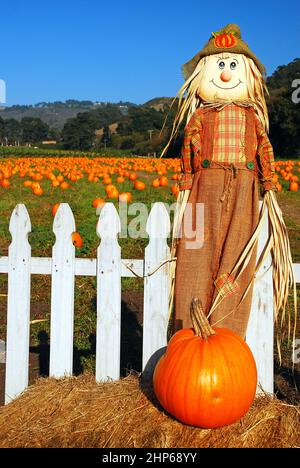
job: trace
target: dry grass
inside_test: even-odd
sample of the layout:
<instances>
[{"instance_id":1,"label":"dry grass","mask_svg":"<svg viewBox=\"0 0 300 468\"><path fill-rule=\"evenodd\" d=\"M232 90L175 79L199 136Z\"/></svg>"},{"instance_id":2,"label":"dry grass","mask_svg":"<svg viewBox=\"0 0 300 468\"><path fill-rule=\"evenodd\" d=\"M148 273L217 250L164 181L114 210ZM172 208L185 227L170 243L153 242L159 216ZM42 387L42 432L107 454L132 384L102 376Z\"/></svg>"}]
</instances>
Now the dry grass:
<instances>
[{"instance_id":1,"label":"dry grass","mask_svg":"<svg viewBox=\"0 0 300 468\"><path fill-rule=\"evenodd\" d=\"M160 409L149 386L143 386L137 376L131 375L117 382L101 384L96 384L93 375L83 375L79 377L60 380L48 379L41 379L19 398L6 407L0 408L0 424L1 430L0 447L127 447L180 448L191 447L300 447L300 407L291 406L266 396L257 399L249 412L240 422L225 428L214 430L204 430L186 426L171 418Z\"/></svg>"}]
</instances>

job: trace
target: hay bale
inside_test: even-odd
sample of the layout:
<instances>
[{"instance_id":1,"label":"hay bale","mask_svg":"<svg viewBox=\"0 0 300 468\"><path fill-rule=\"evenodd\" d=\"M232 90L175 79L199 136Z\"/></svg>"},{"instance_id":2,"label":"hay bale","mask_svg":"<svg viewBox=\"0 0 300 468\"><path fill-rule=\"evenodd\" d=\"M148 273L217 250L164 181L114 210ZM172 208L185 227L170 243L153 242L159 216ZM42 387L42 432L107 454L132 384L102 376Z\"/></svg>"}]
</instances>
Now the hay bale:
<instances>
[{"instance_id":1,"label":"hay bale","mask_svg":"<svg viewBox=\"0 0 300 468\"><path fill-rule=\"evenodd\" d=\"M138 377L133 374L117 382L96 384L92 374L60 380L50 379L40 379L21 396L6 407L0 407L0 424L1 430L0 447L108 447L112 448L119 447L187 448L196 447L300 447L300 407L288 405L268 396L258 397L249 412L241 421L231 426L213 430L205 430L186 426L165 414L156 401L149 386L142 385Z\"/></svg>"}]
</instances>

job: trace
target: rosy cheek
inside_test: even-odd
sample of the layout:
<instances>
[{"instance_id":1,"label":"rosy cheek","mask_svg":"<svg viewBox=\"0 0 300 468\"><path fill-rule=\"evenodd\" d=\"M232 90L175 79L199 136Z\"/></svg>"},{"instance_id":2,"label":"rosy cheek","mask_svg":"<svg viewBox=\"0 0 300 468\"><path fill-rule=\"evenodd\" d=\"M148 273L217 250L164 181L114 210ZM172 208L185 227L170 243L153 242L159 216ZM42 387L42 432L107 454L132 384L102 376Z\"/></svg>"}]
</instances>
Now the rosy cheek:
<instances>
[{"instance_id":1,"label":"rosy cheek","mask_svg":"<svg viewBox=\"0 0 300 468\"><path fill-rule=\"evenodd\" d=\"M226 70L221 73L220 78L223 82L228 82L230 81L232 77L232 73L230 71Z\"/></svg>"}]
</instances>

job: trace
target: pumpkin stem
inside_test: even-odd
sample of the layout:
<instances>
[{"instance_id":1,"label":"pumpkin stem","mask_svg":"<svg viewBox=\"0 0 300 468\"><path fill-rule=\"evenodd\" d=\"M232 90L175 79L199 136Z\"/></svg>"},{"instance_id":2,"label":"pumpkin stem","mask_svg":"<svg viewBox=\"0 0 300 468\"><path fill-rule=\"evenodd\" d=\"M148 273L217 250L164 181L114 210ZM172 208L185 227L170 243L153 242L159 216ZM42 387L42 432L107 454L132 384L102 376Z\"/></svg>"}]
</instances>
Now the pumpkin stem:
<instances>
[{"instance_id":1,"label":"pumpkin stem","mask_svg":"<svg viewBox=\"0 0 300 468\"><path fill-rule=\"evenodd\" d=\"M192 324L196 335L204 339L208 339L210 336L215 334L215 332L210 325L204 313L201 301L197 298L193 298L191 304L191 308L190 312Z\"/></svg>"}]
</instances>

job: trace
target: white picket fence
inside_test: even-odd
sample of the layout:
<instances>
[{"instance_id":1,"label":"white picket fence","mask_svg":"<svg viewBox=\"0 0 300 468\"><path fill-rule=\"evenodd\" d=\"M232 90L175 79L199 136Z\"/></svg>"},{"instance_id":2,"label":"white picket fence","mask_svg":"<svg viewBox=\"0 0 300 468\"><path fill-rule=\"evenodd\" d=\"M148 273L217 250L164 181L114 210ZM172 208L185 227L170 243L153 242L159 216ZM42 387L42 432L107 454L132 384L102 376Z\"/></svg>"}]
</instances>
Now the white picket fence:
<instances>
[{"instance_id":1,"label":"white picket fence","mask_svg":"<svg viewBox=\"0 0 300 468\"><path fill-rule=\"evenodd\" d=\"M122 259L118 238L121 226L119 215L112 203L107 203L101 211L96 231L100 241L96 259L75 258L75 249L71 240L72 233L76 230L74 218L69 205L61 204L55 217L53 228L56 238L51 258L32 257L28 236L31 230L31 222L25 206L18 204L12 214L9 227L12 238L8 257L0 257L0 273L8 274L7 331L5 400L7 404L28 387L30 309L30 296L31 274L51 275L50 376L57 378L72 375L73 366L74 285L76 276L97 276L96 377L96 381L120 379L121 278L122 277L144 277L143 338L143 351L142 362L144 374L151 374L155 361L167 344L169 280L169 267L170 251L167 241L170 230L170 220L169 215L163 203L154 203L147 221L146 230L149 236L149 242L145 250L144 260ZM254 354L258 369L260 388L268 392L273 392L273 301L271 260L269 257L262 266L254 290L251 316L247 334L247 341ZM259 256L268 235L267 219L259 241L258 252ZM300 281L300 263L295 268L298 283Z\"/></svg>"}]
</instances>

